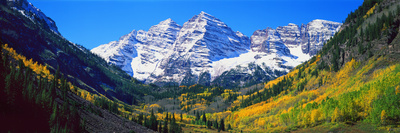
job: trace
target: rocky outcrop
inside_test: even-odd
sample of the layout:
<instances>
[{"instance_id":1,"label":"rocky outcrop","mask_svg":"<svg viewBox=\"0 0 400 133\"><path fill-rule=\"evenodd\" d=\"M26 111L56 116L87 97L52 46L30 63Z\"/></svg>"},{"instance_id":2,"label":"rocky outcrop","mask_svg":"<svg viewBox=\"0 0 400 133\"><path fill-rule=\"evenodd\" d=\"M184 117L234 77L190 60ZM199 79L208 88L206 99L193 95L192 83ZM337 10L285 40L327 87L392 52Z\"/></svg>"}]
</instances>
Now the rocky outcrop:
<instances>
[{"instance_id":1,"label":"rocky outcrop","mask_svg":"<svg viewBox=\"0 0 400 133\"><path fill-rule=\"evenodd\" d=\"M60 35L60 33L55 23L52 19L48 17L39 9L34 6L26 0L7 0L8 7L9 6L13 8L13 9L17 10L23 15L31 20L32 22L37 23L43 24L44 27L49 29L55 33L59 35Z\"/></svg>"},{"instance_id":2,"label":"rocky outcrop","mask_svg":"<svg viewBox=\"0 0 400 133\"><path fill-rule=\"evenodd\" d=\"M319 50L322 49L323 44L332 37L333 37L336 32L338 32L342 24L343 23L340 23L329 21L317 19L312 21L306 25L302 25L301 28L300 44L304 53L311 55L316 55Z\"/></svg>"}]
</instances>

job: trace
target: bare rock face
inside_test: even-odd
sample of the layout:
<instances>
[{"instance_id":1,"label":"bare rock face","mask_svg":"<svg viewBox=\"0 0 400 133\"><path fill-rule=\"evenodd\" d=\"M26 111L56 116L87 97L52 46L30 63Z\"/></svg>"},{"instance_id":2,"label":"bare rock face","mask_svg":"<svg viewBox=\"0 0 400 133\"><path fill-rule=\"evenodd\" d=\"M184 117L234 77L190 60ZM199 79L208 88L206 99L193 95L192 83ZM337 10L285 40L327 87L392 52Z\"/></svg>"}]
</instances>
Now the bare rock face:
<instances>
[{"instance_id":1,"label":"bare rock face","mask_svg":"<svg viewBox=\"0 0 400 133\"><path fill-rule=\"evenodd\" d=\"M259 30L255 31L251 37L251 50L254 52L261 52L269 54L272 53L277 53L283 55L289 56L290 55L290 51L289 50L282 40L278 31L268 27L267 29L263 30Z\"/></svg>"},{"instance_id":2,"label":"bare rock face","mask_svg":"<svg viewBox=\"0 0 400 133\"><path fill-rule=\"evenodd\" d=\"M278 32L283 43L289 48L297 47L300 43L301 30L299 26L295 24L291 23L290 23L286 26L281 26L277 27L276 31Z\"/></svg>"},{"instance_id":3,"label":"bare rock face","mask_svg":"<svg viewBox=\"0 0 400 133\"><path fill-rule=\"evenodd\" d=\"M304 53L311 55L316 55L319 50L322 49L323 44L332 37L333 37L336 32L338 32L342 24L342 23L333 22L324 20L317 19L312 21L306 25L302 25L301 28L301 33L300 44Z\"/></svg>"},{"instance_id":4,"label":"bare rock face","mask_svg":"<svg viewBox=\"0 0 400 133\"><path fill-rule=\"evenodd\" d=\"M268 28L263 30L259 30L255 31L251 37L251 48L253 51L264 52L268 53L272 50L277 51L282 51L284 55L289 53L283 52L287 50L283 47L291 48L295 48L300 46L303 54L307 54L311 56L315 55L322 47L325 42L330 38L340 29L341 23L317 19L312 21L308 24L299 26L291 23L287 26L279 27L275 30L271 28ZM284 44L284 46L280 46L279 44Z\"/></svg>"}]
</instances>

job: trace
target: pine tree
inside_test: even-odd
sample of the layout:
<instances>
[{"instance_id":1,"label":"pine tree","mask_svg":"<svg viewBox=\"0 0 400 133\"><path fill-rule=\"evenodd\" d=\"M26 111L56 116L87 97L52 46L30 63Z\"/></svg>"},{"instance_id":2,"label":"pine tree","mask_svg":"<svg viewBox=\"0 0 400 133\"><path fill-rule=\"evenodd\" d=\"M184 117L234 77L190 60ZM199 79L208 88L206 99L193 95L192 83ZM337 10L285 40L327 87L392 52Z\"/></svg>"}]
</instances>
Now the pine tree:
<instances>
[{"instance_id":1,"label":"pine tree","mask_svg":"<svg viewBox=\"0 0 400 133\"><path fill-rule=\"evenodd\" d=\"M170 126L169 132L172 133L177 131L177 125L175 120L175 116L173 112L172 117L170 121L170 125L169 128Z\"/></svg>"},{"instance_id":2,"label":"pine tree","mask_svg":"<svg viewBox=\"0 0 400 133\"><path fill-rule=\"evenodd\" d=\"M132 101L132 105L137 105L137 101L135 97L133 95Z\"/></svg>"},{"instance_id":3,"label":"pine tree","mask_svg":"<svg viewBox=\"0 0 400 133\"><path fill-rule=\"evenodd\" d=\"M181 111L180 116L180 122L184 121L183 120L183 115Z\"/></svg>"},{"instance_id":4,"label":"pine tree","mask_svg":"<svg viewBox=\"0 0 400 133\"><path fill-rule=\"evenodd\" d=\"M145 116L143 117L144 121L144 126L148 128L150 128L150 123L147 119L147 116Z\"/></svg>"},{"instance_id":5,"label":"pine tree","mask_svg":"<svg viewBox=\"0 0 400 133\"><path fill-rule=\"evenodd\" d=\"M228 130L232 130L232 128L230 124L228 123L227 131Z\"/></svg>"},{"instance_id":6,"label":"pine tree","mask_svg":"<svg viewBox=\"0 0 400 133\"><path fill-rule=\"evenodd\" d=\"M161 133L163 131L162 128L161 120L159 123L158 132Z\"/></svg>"},{"instance_id":7,"label":"pine tree","mask_svg":"<svg viewBox=\"0 0 400 133\"><path fill-rule=\"evenodd\" d=\"M212 123L209 119L206 124L208 129L211 129Z\"/></svg>"},{"instance_id":8,"label":"pine tree","mask_svg":"<svg viewBox=\"0 0 400 133\"><path fill-rule=\"evenodd\" d=\"M168 112L167 112L164 123L163 132L164 133L168 133Z\"/></svg>"},{"instance_id":9,"label":"pine tree","mask_svg":"<svg viewBox=\"0 0 400 133\"><path fill-rule=\"evenodd\" d=\"M150 128L155 131L157 131L157 123L158 125L157 119L154 114L153 108L151 111L150 122Z\"/></svg>"},{"instance_id":10,"label":"pine tree","mask_svg":"<svg viewBox=\"0 0 400 133\"><path fill-rule=\"evenodd\" d=\"M397 5L396 12L397 10L397 15L400 15L400 5Z\"/></svg>"},{"instance_id":11,"label":"pine tree","mask_svg":"<svg viewBox=\"0 0 400 133\"><path fill-rule=\"evenodd\" d=\"M143 113L140 113L138 117L137 123L141 125L144 125L142 124L143 118Z\"/></svg>"},{"instance_id":12,"label":"pine tree","mask_svg":"<svg viewBox=\"0 0 400 133\"><path fill-rule=\"evenodd\" d=\"M364 37L364 31L362 27L360 30L361 43L363 43Z\"/></svg>"},{"instance_id":13,"label":"pine tree","mask_svg":"<svg viewBox=\"0 0 400 133\"><path fill-rule=\"evenodd\" d=\"M225 127L224 120L222 118L220 121L219 129L223 131L225 131Z\"/></svg>"},{"instance_id":14,"label":"pine tree","mask_svg":"<svg viewBox=\"0 0 400 133\"><path fill-rule=\"evenodd\" d=\"M213 124L214 128L217 129L218 129L218 123L216 118Z\"/></svg>"},{"instance_id":15,"label":"pine tree","mask_svg":"<svg viewBox=\"0 0 400 133\"><path fill-rule=\"evenodd\" d=\"M53 113L51 114L49 122L50 126L51 127L56 126L53 124L57 123L57 116L58 118L57 113L57 104L53 104Z\"/></svg>"},{"instance_id":16,"label":"pine tree","mask_svg":"<svg viewBox=\"0 0 400 133\"><path fill-rule=\"evenodd\" d=\"M365 53L364 52L364 48L360 42L358 45L358 52L361 54Z\"/></svg>"},{"instance_id":17,"label":"pine tree","mask_svg":"<svg viewBox=\"0 0 400 133\"><path fill-rule=\"evenodd\" d=\"M196 120L197 122L200 118L199 111L197 111L196 114Z\"/></svg>"},{"instance_id":18,"label":"pine tree","mask_svg":"<svg viewBox=\"0 0 400 133\"><path fill-rule=\"evenodd\" d=\"M203 116L202 120L205 124L206 120L207 122L206 115L204 112L203 114L202 118Z\"/></svg>"}]
</instances>

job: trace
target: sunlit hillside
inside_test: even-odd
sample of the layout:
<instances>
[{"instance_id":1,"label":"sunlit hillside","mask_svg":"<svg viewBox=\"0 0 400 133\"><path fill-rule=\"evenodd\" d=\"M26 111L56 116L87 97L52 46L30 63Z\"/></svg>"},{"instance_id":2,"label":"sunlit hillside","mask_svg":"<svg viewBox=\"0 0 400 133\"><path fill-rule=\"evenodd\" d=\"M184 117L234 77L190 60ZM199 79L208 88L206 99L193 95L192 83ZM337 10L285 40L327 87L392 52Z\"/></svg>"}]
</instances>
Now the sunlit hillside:
<instances>
[{"instance_id":1,"label":"sunlit hillside","mask_svg":"<svg viewBox=\"0 0 400 133\"><path fill-rule=\"evenodd\" d=\"M317 129L322 127L327 130L319 130L321 131L333 131L343 128L347 125L362 124L370 125L377 128L365 128L366 133L378 130L399 131L398 127L400 118L400 112L399 108L400 104L400 64L398 60L398 48L400 45L400 38L397 34L399 25L399 2L381 1L366 1L355 13L351 13L345 23L346 27L326 44L320 54L309 61L295 68L288 74L265 84L266 88L237 101L249 104L251 105L231 113L226 120L238 131L276 132L299 130L299 129L316 127ZM366 12L363 18L355 16L364 12ZM373 10L378 7L380 10ZM366 10L367 6L371 9ZM276 96L269 97L275 94Z\"/></svg>"}]
</instances>

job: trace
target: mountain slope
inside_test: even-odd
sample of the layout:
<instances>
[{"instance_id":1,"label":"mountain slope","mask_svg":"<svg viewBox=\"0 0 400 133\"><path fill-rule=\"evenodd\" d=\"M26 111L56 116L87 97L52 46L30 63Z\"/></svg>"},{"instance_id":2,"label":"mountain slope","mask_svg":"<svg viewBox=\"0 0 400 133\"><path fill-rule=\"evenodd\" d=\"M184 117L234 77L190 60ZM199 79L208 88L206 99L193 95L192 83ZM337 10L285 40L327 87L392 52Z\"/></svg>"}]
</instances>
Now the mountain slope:
<instances>
[{"instance_id":1,"label":"mountain slope","mask_svg":"<svg viewBox=\"0 0 400 133\"><path fill-rule=\"evenodd\" d=\"M324 45L320 52L310 60L298 66L286 75L265 83L265 88L250 95L239 96L235 103L240 103L232 106L230 115L226 117L227 122L234 127L234 131L283 132L296 130L318 132L312 129L321 129L331 132L339 131L344 128L351 128L355 125L366 126L370 127L346 132L362 131L373 132L384 130L398 132L400 99L399 83L400 69L399 55L400 41L399 29L400 19L400 5L399 1L383 0L367 0L354 12L350 13L345 23L338 33Z\"/></svg>"},{"instance_id":2,"label":"mountain slope","mask_svg":"<svg viewBox=\"0 0 400 133\"><path fill-rule=\"evenodd\" d=\"M88 50L83 47L70 42L61 36L56 27L54 21L47 17L29 2L25 0L0 1L0 42L2 46L1 53L0 85L1 93L0 103L1 109L1 123L0 132L121 132L127 132L131 131L142 132L154 132L127 119L127 116L122 116L121 108L128 109L132 108L131 104L137 104L142 101L142 97L145 93L150 94L150 87L142 85L119 68L109 64L101 58L93 54Z\"/></svg>"},{"instance_id":3,"label":"mountain slope","mask_svg":"<svg viewBox=\"0 0 400 133\"><path fill-rule=\"evenodd\" d=\"M2 4L0 17L2 18L0 22L1 36L0 38L2 43L7 44L23 55L49 67L50 72L55 73L58 68L70 82L81 88L89 91L93 93L106 95L110 98L115 97L120 100L131 104L132 99L138 99L145 93L150 93L150 89L139 89L146 87L134 82L136 81L119 68L109 64L101 58L91 53L90 51L79 45L72 43L61 36L56 30L55 23L31 4L25 0L20 0L16 1L8 1ZM52 25L48 26L50 21Z\"/></svg>"},{"instance_id":4,"label":"mountain slope","mask_svg":"<svg viewBox=\"0 0 400 133\"><path fill-rule=\"evenodd\" d=\"M153 73L154 69L158 67L159 62L165 57L172 48L172 46L176 39L181 26L177 25L172 19L168 19L161 22L157 25L151 27L148 32L141 30L137 31L135 30L130 33L126 35L121 37L119 41L111 42L107 44L102 45L91 50L94 53L96 53L107 61L107 62L112 63L120 67L130 75L140 80L144 80L148 77Z\"/></svg>"},{"instance_id":5,"label":"mountain slope","mask_svg":"<svg viewBox=\"0 0 400 133\"><path fill-rule=\"evenodd\" d=\"M322 20L315 20L301 27L293 24L275 29L270 28L255 31L251 39L239 32L235 32L219 19L202 11L200 14L193 17L181 27L170 19L164 21L150 28L148 32L139 30L140 35L134 31L122 37L117 41L102 45L91 50L109 62L120 67L126 72L136 78L147 83L156 83L160 85L171 84L191 85L196 84L208 85L212 84L230 88L237 86L249 85L270 80L287 73L290 69L313 56L321 47L340 27L341 23ZM164 27L153 34L153 27ZM167 40L162 42L152 41L154 38ZM163 34L167 36L160 36Z\"/></svg>"},{"instance_id":6,"label":"mountain slope","mask_svg":"<svg viewBox=\"0 0 400 133\"><path fill-rule=\"evenodd\" d=\"M29 59L24 56L19 54L12 48L6 44L1 46L0 65L0 93L2 97L0 99L0 106L2 109L0 114L1 118L0 122L4 125L0 127L0 132L74 132L78 133L83 132L127 132L131 131L140 132L154 132L146 128L117 115L118 113L118 102L110 100L103 96L90 93L75 86L69 82L57 71L54 75L43 65ZM106 108L102 103L110 105ZM107 99L107 102L103 101Z\"/></svg>"},{"instance_id":7,"label":"mountain slope","mask_svg":"<svg viewBox=\"0 0 400 133\"><path fill-rule=\"evenodd\" d=\"M6 4L6 3L13 9L19 12L34 23L39 23L43 25L43 27L47 28L56 33L56 34L60 34L56 25L54 21L50 18L45 15L41 10L37 8L27 1L25 0L9 0L6 2L2 4Z\"/></svg>"}]
</instances>

